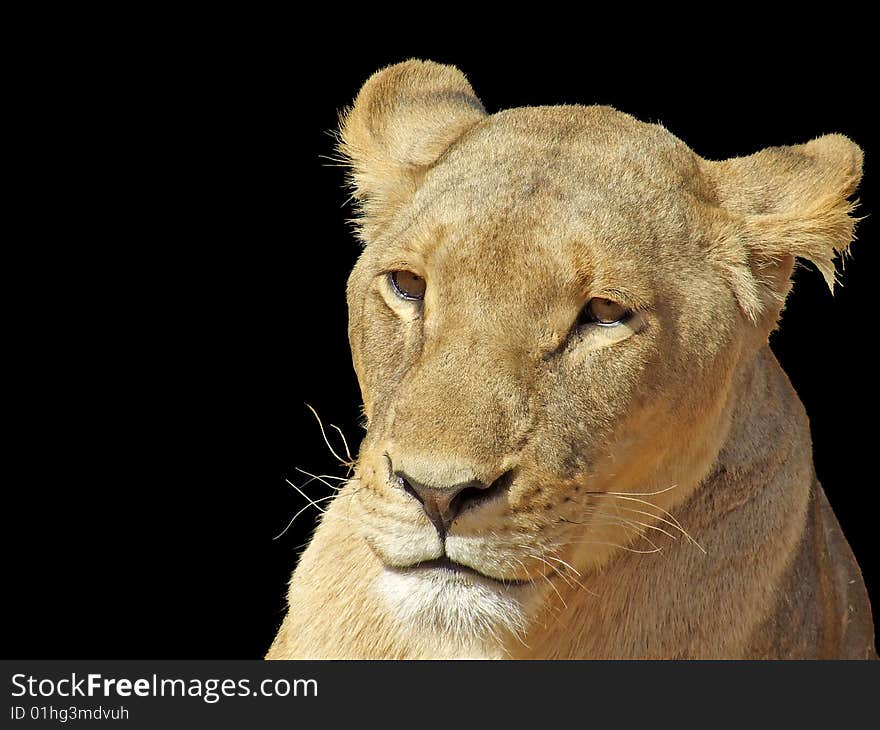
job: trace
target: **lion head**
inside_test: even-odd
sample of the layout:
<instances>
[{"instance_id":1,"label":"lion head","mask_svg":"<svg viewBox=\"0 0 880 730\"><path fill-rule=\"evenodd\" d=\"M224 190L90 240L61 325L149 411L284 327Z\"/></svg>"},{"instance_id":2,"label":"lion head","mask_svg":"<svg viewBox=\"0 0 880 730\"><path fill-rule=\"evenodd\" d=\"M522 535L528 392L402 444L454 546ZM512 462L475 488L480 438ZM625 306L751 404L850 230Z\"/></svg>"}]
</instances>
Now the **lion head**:
<instances>
[{"instance_id":1,"label":"lion head","mask_svg":"<svg viewBox=\"0 0 880 730\"><path fill-rule=\"evenodd\" d=\"M644 123L609 107L558 106L513 109L489 115L457 68L413 60L382 70L368 80L341 124L340 148L350 169L363 250L348 282L349 337L367 422L347 510L347 530L366 543L383 568L373 587L389 611L403 620L480 636L519 631L556 589L554 583L600 567L618 550L650 550L645 528L681 530L670 513L704 480L728 434L742 364L764 346L781 313L796 257L811 261L833 285L833 259L852 239L849 197L860 178L861 152L839 134L724 161L705 161L661 125Z\"/></svg>"}]
</instances>

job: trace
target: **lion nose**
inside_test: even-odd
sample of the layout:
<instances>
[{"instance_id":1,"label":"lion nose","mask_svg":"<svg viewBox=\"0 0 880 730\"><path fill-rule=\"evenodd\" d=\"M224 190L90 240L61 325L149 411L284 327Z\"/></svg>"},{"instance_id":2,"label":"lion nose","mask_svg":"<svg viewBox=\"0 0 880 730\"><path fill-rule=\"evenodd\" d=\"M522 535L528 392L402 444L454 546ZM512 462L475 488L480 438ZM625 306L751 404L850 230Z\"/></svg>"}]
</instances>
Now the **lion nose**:
<instances>
[{"instance_id":1,"label":"lion nose","mask_svg":"<svg viewBox=\"0 0 880 730\"><path fill-rule=\"evenodd\" d=\"M427 486L417 481L402 471L396 471L395 474L406 492L420 502L426 514L441 534L445 534L455 517L465 509L478 503L489 499L502 490L507 481L503 476L490 484L475 480L444 487L435 487Z\"/></svg>"}]
</instances>

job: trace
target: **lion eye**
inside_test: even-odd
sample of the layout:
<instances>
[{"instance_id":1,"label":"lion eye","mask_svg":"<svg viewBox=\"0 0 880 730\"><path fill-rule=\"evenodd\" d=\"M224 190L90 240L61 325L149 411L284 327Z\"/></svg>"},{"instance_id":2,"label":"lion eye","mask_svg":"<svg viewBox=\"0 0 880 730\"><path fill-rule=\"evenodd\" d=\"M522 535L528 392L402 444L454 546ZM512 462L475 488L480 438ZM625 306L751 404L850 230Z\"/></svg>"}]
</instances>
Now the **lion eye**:
<instances>
[{"instance_id":1,"label":"lion eye","mask_svg":"<svg viewBox=\"0 0 880 730\"><path fill-rule=\"evenodd\" d=\"M402 270L389 272L388 277L394 291L400 298L408 300L418 301L423 299L426 291L426 282L424 278L410 271Z\"/></svg>"},{"instance_id":2,"label":"lion eye","mask_svg":"<svg viewBox=\"0 0 880 730\"><path fill-rule=\"evenodd\" d=\"M601 326L610 327L616 326L628 319L632 312L623 305L610 299L597 297L590 300L583 309L580 318L579 324L596 324Z\"/></svg>"}]
</instances>

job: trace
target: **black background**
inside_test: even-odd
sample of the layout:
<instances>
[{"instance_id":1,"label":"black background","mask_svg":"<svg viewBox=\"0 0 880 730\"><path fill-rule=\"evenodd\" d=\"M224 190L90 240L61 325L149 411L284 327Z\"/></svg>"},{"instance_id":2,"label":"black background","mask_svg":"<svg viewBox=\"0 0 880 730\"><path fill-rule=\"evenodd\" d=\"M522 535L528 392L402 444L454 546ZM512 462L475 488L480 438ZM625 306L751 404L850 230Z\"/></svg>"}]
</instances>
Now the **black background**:
<instances>
[{"instance_id":1,"label":"black background","mask_svg":"<svg viewBox=\"0 0 880 730\"><path fill-rule=\"evenodd\" d=\"M346 338L345 280L359 250L349 226L342 170L327 164L338 110L350 102L370 72L413 55L456 64L465 72L489 112L520 105L605 102L648 121L659 121L707 159L747 154L765 146L803 142L828 131L848 134L866 150L866 174L860 193L863 214L876 212L878 137L867 68L859 58L807 39L775 55L763 54L766 37L645 45L620 39L599 45L598 31L563 54L553 40L488 49L477 35L357 45L332 30L285 33L291 24L227 20L147 32L123 23L112 33L70 39L48 61L35 49L15 67L23 101L14 108L23 130L15 145L27 160L14 195L27 219L5 272L12 303L9 397L16 407L8 447L26 468L9 481L3 524L7 558L5 605L12 613L3 655L21 658L254 658L264 654L283 615L285 584L315 521L311 509L280 539L272 540L305 502L284 480L303 481L296 469L341 475L304 403L312 403L327 423L338 423L355 449L360 438L359 399ZM871 297L877 272L876 219L863 220L843 284L833 300L815 270L800 268L782 327L771 343L811 415L817 471L864 572L875 603L880 605L880 557L873 534L876 499L873 354L876 318ZM307 489L315 499L331 493L318 483Z\"/></svg>"}]
</instances>

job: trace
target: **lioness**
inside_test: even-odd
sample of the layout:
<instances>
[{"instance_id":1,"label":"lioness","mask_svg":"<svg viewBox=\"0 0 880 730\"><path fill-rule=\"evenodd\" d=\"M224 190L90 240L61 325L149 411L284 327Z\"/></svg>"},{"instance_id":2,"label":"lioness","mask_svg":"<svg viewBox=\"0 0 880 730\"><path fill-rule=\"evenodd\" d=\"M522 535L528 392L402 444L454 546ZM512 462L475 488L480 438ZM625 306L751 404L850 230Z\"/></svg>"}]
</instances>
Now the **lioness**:
<instances>
[{"instance_id":1,"label":"lioness","mask_svg":"<svg viewBox=\"0 0 880 730\"><path fill-rule=\"evenodd\" d=\"M349 166L364 249L348 281L349 338L368 425L353 475L330 505L291 579L288 612L267 658L875 658L870 607L860 572L813 471L808 416L767 344L787 297L795 258L811 261L833 288L835 256L846 251L854 232L851 197L861 177L862 151L840 134L725 161L705 161L668 131L607 107L560 106L510 109L489 116L457 68L413 60L386 68L368 79L341 124L340 147Z\"/></svg>"}]
</instances>

